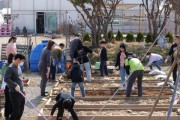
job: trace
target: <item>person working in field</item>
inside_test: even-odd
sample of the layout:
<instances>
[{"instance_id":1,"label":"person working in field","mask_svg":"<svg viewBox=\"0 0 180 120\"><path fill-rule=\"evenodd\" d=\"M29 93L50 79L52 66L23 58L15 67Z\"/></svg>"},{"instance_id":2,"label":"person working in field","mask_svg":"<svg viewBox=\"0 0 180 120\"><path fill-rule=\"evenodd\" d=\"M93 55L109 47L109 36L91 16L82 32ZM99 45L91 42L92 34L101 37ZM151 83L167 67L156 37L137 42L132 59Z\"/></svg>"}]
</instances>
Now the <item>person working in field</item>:
<instances>
[{"instance_id":1,"label":"person working in field","mask_svg":"<svg viewBox=\"0 0 180 120\"><path fill-rule=\"evenodd\" d=\"M71 88L71 94L74 98L74 94L77 83L79 86L81 91L82 97L86 97L85 96L84 81L83 72L80 68L79 62L78 61L74 61L73 69L71 71L71 79L72 83Z\"/></svg>"},{"instance_id":2,"label":"person working in field","mask_svg":"<svg viewBox=\"0 0 180 120\"><path fill-rule=\"evenodd\" d=\"M22 72L20 66L22 66L23 65L25 60L25 56L24 56L20 54L16 54L14 59L13 63L10 64L6 70L4 76L4 80L7 84L7 85L9 88L9 93L10 101L12 104L12 113L9 119L10 120L20 120L22 115L23 115L25 100L25 99L20 93L21 91L24 95L25 94L22 78L23 78L22 76Z\"/></svg>"},{"instance_id":3,"label":"person working in field","mask_svg":"<svg viewBox=\"0 0 180 120\"><path fill-rule=\"evenodd\" d=\"M128 55L128 52L126 50L126 45L123 43L121 43L119 49L119 54L118 52L115 65L116 69L118 66L119 71L119 73L121 80L121 90L126 90L127 85L126 84L125 75L126 77L125 64L125 60Z\"/></svg>"},{"instance_id":4,"label":"person working in field","mask_svg":"<svg viewBox=\"0 0 180 120\"><path fill-rule=\"evenodd\" d=\"M129 55L128 56L125 61L125 66L126 72L129 76L130 74L128 81L126 96L126 97L130 97L132 89L133 83L135 82L136 78L138 79L137 82L138 92L138 96L141 97L142 95L142 82L144 71L144 67L139 59L134 57L135 56Z\"/></svg>"},{"instance_id":5,"label":"person working in field","mask_svg":"<svg viewBox=\"0 0 180 120\"><path fill-rule=\"evenodd\" d=\"M107 67L108 61L108 56L106 46L106 41L105 40L101 40L99 43L101 48L100 55L100 76L104 76L104 73L107 77L108 75L108 71Z\"/></svg>"},{"instance_id":6,"label":"person working in field","mask_svg":"<svg viewBox=\"0 0 180 120\"><path fill-rule=\"evenodd\" d=\"M51 54L52 52L52 57L50 71L49 79L53 79L51 80L54 81L55 81L56 77L55 78L56 74L56 60L58 60L58 67L61 68L61 62L62 54L62 50L59 46L55 46L53 50L52 48ZM52 74L52 78L51 77Z\"/></svg>"},{"instance_id":7,"label":"person working in field","mask_svg":"<svg viewBox=\"0 0 180 120\"><path fill-rule=\"evenodd\" d=\"M171 56L171 65L173 63L175 59L174 54L177 49L177 47L180 43L180 36L174 36L173 44L172 44L168 55L165 61L166 64ZM173 70L173 77L174 85L176 83L177 73L177 67L178 69L177 65L178 64L176 64Z\"/></svg>"},{"instance_id":8,"label":"person working in field","mask_svg":"<svg viewBox=\"0 0 180 120\"><path fill-rule=\"evenodd\" d=\"M71 113L73 120L79 120L77 115L73 107L74 107L75 101L74 97L71 95L67 93L63 92L61 93L59 93L56 97L56 102L51 111L51 115L48 120L53 120L53 115L56 110L57 107L58 109L58 111L56 120L63 120L64 109L65 110L66 110Z\"/></svg>"},{"instance_id":9,"label":"person working in field","mask_svg":"<svg viewBox=\"0 0 180 120\"><path fill-rule=\"evenodd\" d=\"M38 64L39 72L40 70L41 80L40 84L41 92L41 96L43 97L47 96L46 91L45 93L46 86L47 80L48 82L50 72L51 60L52 56L51 58L51 52L54 48L55 46L55 42L50 40L47 44L47 47L44 48L41 55L40 60Z\"/></svg>"},{"instance_id":10,"label":"person working in field","mask_svg":"<svg viewBox=\"0 0 180 120\"><path fill-rule=\"evenodd\" d=\"M149 60L148 64L144 67L150 66L149 67L151 68L149 69L153 69L152 65L154 64L160 71L161 69L161 65L163 61L163 57L161 55L149 52L146 54L146 56Z\"/></svg>"},{"instance_id":11,"label":"person working in field","mask_svg":"<svg viewBox=\"0 0 180 120\"><path fill-rule=\"evenodd\" d=\"M6 56L9 57L7 56L11 53L14 55L18 54L17 53L16 42L17 38L13 36L9 39L6 49Z\"/></svg>"},{"instance_id":12,"label":"person working in field","mask_svg":"<svg viewBox=\"0 0 180 120\"><path fill-rule=\"evenodd\" d=\"M5 120L9 120L9 116L11 115L12 111L12 105L10 101L9 92L9 88L5 82L4 81L4 77L5 71L8 67L13 61L14 56L11 52L8 57L8 59L7 63L4 63L1 70L1 74L3 79L2 82L1 90L3 90L5 94L5 112L4 110L5 113L4 114Z\"/></svg>"},{"instance_id":13,"label":"person working in field","mask_svg":"<svg viewBox=\"0 0 180 120\"><path fill-rule=\"evenodd\" d=\"M80 62L80 67L83 72L85 67L85 69L87 78L88 83L89 82L91 82L91 68L89 59L87 55L89 54L87 53L89 53L96 57L98 57L100 56L91 49L83 45L81 40L78 40L78 43L76 48L74 52L74 59L78 60L79 64Z\"/></svg>"}]
</instances>

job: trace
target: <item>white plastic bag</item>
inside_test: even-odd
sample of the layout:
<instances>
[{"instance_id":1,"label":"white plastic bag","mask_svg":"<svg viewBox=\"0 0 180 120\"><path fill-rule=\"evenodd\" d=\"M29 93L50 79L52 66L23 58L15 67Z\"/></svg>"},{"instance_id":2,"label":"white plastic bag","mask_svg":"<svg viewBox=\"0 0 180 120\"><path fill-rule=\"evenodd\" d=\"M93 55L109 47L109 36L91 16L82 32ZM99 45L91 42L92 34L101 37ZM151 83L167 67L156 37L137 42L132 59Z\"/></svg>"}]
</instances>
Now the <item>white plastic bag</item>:
<instances>
[{"instance_id":1,"label":"white plastic bag","mask_svg":"<svg viewBox=\"0 0 180 120\"><path fill-rule=\"evenodd\" d=\"M151 75L166 75L166 73L162 71L156 69L151 71L148 73Z\"/></svg>"}]
</instances>

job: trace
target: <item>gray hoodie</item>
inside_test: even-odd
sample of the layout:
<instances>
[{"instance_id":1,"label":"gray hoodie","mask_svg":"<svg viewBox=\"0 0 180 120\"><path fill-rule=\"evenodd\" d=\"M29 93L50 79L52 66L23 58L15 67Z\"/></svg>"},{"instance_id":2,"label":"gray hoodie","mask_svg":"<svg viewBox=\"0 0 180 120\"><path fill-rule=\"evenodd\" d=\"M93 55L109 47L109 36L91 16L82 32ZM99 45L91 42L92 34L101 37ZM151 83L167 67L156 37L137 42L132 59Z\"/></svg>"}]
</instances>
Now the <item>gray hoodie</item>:
<instances>
[{"instance_id":1,"label":"gray hoodie","mask_svg":"<svg viewBox=\"0 0 180 120\"><path fill-rule=\"evenodd\" d=\"M20 87L21 92L24 92L23 86L24 86L22 79L23 79L22 74L21 68L20 67L15 65L15 63L14 65L13 63L9 65L5 72L4 79L4 80L7 84L9 88L9 91L12 92L16 92L15 88L17 85L17 83Z\"/></svg>"}]
</instances>

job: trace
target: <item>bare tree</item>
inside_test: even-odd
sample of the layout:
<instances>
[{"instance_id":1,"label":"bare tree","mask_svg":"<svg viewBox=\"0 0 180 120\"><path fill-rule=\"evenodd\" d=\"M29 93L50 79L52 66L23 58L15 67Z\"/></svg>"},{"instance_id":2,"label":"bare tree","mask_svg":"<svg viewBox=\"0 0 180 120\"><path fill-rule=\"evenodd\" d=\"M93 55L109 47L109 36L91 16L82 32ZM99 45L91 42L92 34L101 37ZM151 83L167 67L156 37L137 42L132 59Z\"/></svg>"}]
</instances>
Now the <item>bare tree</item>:
<instances>
[{"instance_id":1,"label":"bare tree","mask_svg":"<svg viewBox=\"0 0 180 120\"><path fill-rule=\"evenodd\" d=\"M144 8L147 13L148 22L149 26L149 30L151 34L151 42L153 42L158 36L162 31L166 24L168 20L169 16L171 12L171 5L169 4L169 0L142 0Z\"/></svg>"},{"instance_id":2,"label":"bare tree","mask_svg":"<svg viewBox=\"0 0 180 120\"><path fill-rule=\"evenodd\" d=\"M111 22L115 13L116 8L118 4L119 4L121 0L71 0L71 1L76 9L81 15L86 24L90 29L91 31L91 35L93 39L92 43L93 47L97 47L100 39L101 38L101 34L104 34L105 39L108 41L107 32L109 23Z\"/></svg>"}]
</instances>

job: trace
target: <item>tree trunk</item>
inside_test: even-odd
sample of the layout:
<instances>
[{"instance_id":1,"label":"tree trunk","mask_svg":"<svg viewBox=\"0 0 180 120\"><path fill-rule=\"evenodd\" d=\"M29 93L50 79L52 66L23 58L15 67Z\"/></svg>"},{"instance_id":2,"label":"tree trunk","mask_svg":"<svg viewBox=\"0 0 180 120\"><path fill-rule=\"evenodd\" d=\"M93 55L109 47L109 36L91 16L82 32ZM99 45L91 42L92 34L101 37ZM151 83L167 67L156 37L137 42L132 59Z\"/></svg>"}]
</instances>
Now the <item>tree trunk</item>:
<instances>
[{"instance_id":1,"label":"tree trunk","mask_svg":"<svg viewBox=\"0 0 180 120\"><path fill-rule=\"evenodd\" d=\"M92 32L91 30L92 40L92 47L95 47L96 45L96 35L93 30Z\"/></svg>"},{"instance_id":2,"label":"tree trunk","mask_svg":"<svg viewBox=\"0 0 180 120\"><path fill-rule=\"evenodd\" d=\"M110 42L110 40L108 38L108 25L104 25L103 29L104 39L107 41L105 42Z\"/></svg>"}]
</instances>

